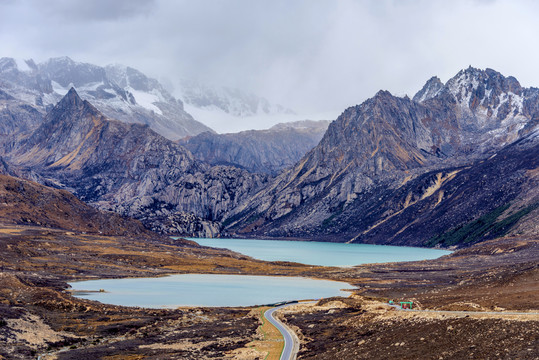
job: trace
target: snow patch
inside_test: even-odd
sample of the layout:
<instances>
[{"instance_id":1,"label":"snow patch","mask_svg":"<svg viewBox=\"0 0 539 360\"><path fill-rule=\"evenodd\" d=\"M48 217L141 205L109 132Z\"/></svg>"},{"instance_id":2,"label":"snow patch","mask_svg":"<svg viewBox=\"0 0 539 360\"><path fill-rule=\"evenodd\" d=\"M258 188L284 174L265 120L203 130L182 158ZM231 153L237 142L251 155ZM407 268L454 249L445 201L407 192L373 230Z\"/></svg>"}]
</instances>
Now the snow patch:
<instances>
[{"instance_id":1,"label":"snow patch","mask_svg":"<svg viewBox=\"0 0 539 360\"><path fill-rule=\"evenodd\" d=\"M485 92L485 96L483 98L481 102L481 105L484 106L485 102L487 102L491 95L492 91L492 89L487 89Z\"/></svg>"},{"instance_id":2,"label":"snow patch","mask_svg":"<svg viewBox=\"0 0 539 360\"><path fill-rule=\"evenodd\" d=\"M523 110L523 104L524 98L521 96L511 93L509 94L512 94L512 103L513 109L516 108L517 108L519 113L521 114Z\"/></svg>"},{"instance_id":3,"label":"snow patch","mask_svg":"<svg viewBox=\"0 0 539 360\"><path fill-rule=\"evenodd\" d=\"M96 91L98 87L104 85L104 83L102 82L95 82L93 83L89 83L80 88L80 91ZM113 95L117 95L115 94L113 93Z\"/></svg>"},{"instance_id":4,"label":"snow patch","mask_svg":"<svg viewBox=\"0 0 539 360\"><path fill-rule=\"evenodd\" d=\"M161 97L154 92L153 89L151 93L149 93L133 89L132 87L127 87L125 90L133 94L134 97L137 104L160 115L163 115L162 110L153 103L162 101Z\"/></svg>"},{"instance_id":5,"label":"snow patch","mask_svg":"<svg viewBox=\"0 0 539 360\"><path fill-rule=\"evenodd\" d=\"M25 60L18 58L14 58L15 61L17 66L18 70L22 72L28 72L32 71L32 68L29 67Z\"/></svg>"},{"instance_id":6,"label":"snow patch","mask_svg":"<svg viewBox=\"0 0 539 360\"><path fill-rule=\"evenodd\" d=\"M466 106L468 108L471 97L473 91L477 89L479 82L477 78L471 74L465 71L461 71L456 79L454 78L450 80L447 84L450 92L456 97L459 102L461 106Z\"/></svg>"},{"instance_id":7,"label":"snow patch","mask_svg":"<svg viewBox=\"0 0 539 360\"><path fill-rule=\"evenodd\" d=\"M61 96L65 96L68 92L72 85L71 83L70 86L66 87L61 86L61 85L54 81L51 81L53 91L61 95Z\"/></svg>"},{"instance_id":8,"label":"snow patch","mask_svg":"<svg viewBox=\"0 0 539 360\"><path fill-rule=\"evenodd\" d=\"M42 99L44 105L55 105L60 100L60 96L57 93L53 92L54 93L47 94L43 94Z\"/></svg>"}]
</instances>

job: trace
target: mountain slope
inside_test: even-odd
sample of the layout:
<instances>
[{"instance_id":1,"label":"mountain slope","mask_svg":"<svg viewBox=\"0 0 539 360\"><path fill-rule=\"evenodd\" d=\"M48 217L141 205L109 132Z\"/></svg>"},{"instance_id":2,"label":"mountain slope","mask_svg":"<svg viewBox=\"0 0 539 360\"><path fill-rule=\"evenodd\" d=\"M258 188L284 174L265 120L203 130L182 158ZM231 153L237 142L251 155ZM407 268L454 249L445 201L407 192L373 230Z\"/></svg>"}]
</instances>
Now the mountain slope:
<instances>
[{"instance_id":1,"label":"mountain slope","mask_svg":"<svg viewBox=\"0 0 539 360\"><path fill-rule=\"evenodd\" d=\"M481 167L477 164L507 146L513 141L529 136L529 142L535 144L536 138L531 135L537 128L537 98L539 90L521 88L513 78L506 78L494 71L470 68L460 72L441 87L436 79L431 79L413 100L395 97L383 91L360 105L347 109L329 128L321 142L295 166L275 179L271 184L241 206L226 220L229 230L250 236L290 236L326 239L336 241L361 241L421 245L426 245L432 234L415 229L410 223L416 221L426 226L434 219L427 216L424 223L416 219L424 212L435 213L432 208L442 208L453 201L451 197L470 196L481 199L481 206L474 211L470 208L459 217L443 220L436 231L445 231L473 220L518 197L520 190L509 191L511 181L521 184L533 182L528 174L534 171L537 149L533 144L521 153L506 149L507 163L500 164L500 173L519 177L512 180L497 179L492 184L498 197L494 202L480 180ZM446 183L457 187L451 191L439 189ZM464 186L468 182L476 187L463 192ZM459 205L475 203L471 198ZM465 173L468 180L460 182ZM517 169L506 170L517 164ZM496 176L492 170L487 176Z\"/></svg>"},{"instance_id":2,"label":"mountain slope","mask_svg":"<svg viewBox=\"0 0 539 360\"><path fill-rule=\"evenodd\" d=\"M0 88L9 95L43 112L49 111L68 91L71 87L75 87L83 99L91 101L105 115L125 122L146 124L165 137L173 139L212 130L201 123L196 121L184 110L182 102L171 96L160 83L132 68L119 65L101 67L86 63L76 62L67 57L49 59L42 63L37 64L31 60L20 62L10 58L0 58Z\"/></svg>"},{"instance_id":3,"label":"mountain slope","mask_svg":"<svg viewBox=\"0 0 539 360\"><path fill-rule=\"evenodd\" d=\"M0 201L3 205L0 209L0 220L4 226L9 224L30 225L62 229L73 231L123 236L144 234L149 235L140 222L131 219L123 218L116 214L101 212L82 202L70 193L66 191L49 188L27 180L4 175L0 175Z\"/></svg>"},{"instance_id":4,"label":"mountain slope","mask_svg":"<svg viewBox=\"0 0 539 360\"><path fill-rule=\"evenodd\" d=\"M536 173L539 166L539 139L536 134L501 149L496 155L468 166L431 171L412 180L396 189L377 189L375 197L363 197L358 199L340 214L324 224L326 233L337 233L333 228L341 221L348 223L347 235L351 236L351 242L389 243L399 245L433 246L437 245L448 246L459 244L469 244L505 235L521 218L525 217L539 205L539 196L533 190L539 186L539 178Z\"/></svg>"},{"instance_id":5,"label":"mountain slope","mask_svg":"<svg viewBox=\"0 0 539 360\"><path fill-rule=\"evenodd\" d=\"M0 136L10 136L17 133L29 131L37 126L43 120L44 112L38 108L16 99L4 91L0 90Z\"/></svg>"},{"instance_id":6,"label":"mountain slope","mask_svg":"<svg viewBox=\"0 0 539 360\"><path fill-rule=\"evenodd\" d=\"M267 130L253 130L227 134L214 134L208 132L179 140L179 143L187 148L200 160L213 164L231 165L246 169L251 172L267 173L274 176L283 169L293 165L310 150L318 144L327 128L329 121L301 121L299 122L278 124Z\"/></svg>"},{"instance_id":7,"label":"mountain slope","mask_svg":"<svg viewBox=\"0 0 539 360\"><path fill-rule=\"evenodd\" d=\"M266 177L250 174L242 169L223 167L211 167L195 160L189 151L154 132L148 126L137 124L128 124L109 119L101 113L87 101L80 98L75 90L71 89L46 117L41 127L10 149L6 156L9 161L19 167L29 169L39 175L39 181L70 190L81 199L102 209L111 210L143 220L148 227L164 230L159 224L172 221L175 227L166 230L175 233L184 233L181 220L188 214L194 214L196 222L210 233L204 233L209 236L217 232L217 225L212 221L218 221L247 194L264 183Z\"/></svg>"}]
</instances>

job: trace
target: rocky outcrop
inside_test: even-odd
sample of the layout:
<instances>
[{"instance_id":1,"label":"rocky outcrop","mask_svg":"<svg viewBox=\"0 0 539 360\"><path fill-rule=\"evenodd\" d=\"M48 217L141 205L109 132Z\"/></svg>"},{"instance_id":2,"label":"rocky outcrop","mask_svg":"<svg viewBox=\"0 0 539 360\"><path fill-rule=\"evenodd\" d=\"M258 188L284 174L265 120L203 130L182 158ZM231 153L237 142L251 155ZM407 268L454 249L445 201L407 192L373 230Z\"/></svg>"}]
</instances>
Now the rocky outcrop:
<instances>
[{"instance_id":1,"label":"rocky outcrop","mask_svg":"<svg viewBox=\"0 0 539 360\"><path fill-rule=\"evenodd\" d=\"M267 177L232 167L224 166L215 166L210 168L206 166L196 171L187 171L170 182L162 182L158 177L152 180L155 188L150 187L147 191L134 196L125 193L129 188L113 192L114 201L104 197L94 202L98 207L140 219L145 224L150 228L171 230L171 234L195 236L195 234L203 234L206 238L216 234L220 229L219 224L225 215L235 208L246 198L262 187L267 183ZM193 214L194 226L186 223L184 213ZM195 229L197 233L189 233L190 229ZM178 227L184 223L185 227Z\"/></svg>"},{"instance_id":2,"label":"rocky outcrop","mask_svg":"<svg viewBox=\"0 0 539 360\"><path fill-rule=\"evenodd\" d=\"M227 134L203 133L193 137L183 138L178 142L192 152L194 156L201 160L214 165L230 165L246 169L251 172L265 173L276 176L280 171L293 165L318 144L328 127L330 121L300 121L298 122L278 124L267 130L253 130Z\"/></svg>"},{"instance_id":3,"label":"rocky outcrop","mask_svg":"<svg viewBox=\"0 0 539 360\"><path fill-rule=\"evenodd\" d=\"M12 58L0 58L0 89L9 96L23 102L26 107L30 107L39 112L44 113L52 109L71 87L75 87L82 98L89 101L108 117L131 123L148 124L153 130L170 139L175 139L212 130L196 120L184 110L182 102L171 95L157 80L149 78L139 71L129 67L118 65L102 67L86 63L76 62L67 57L49 59L42 63L37 64L31 60L18 62ZM11 111L19 116L23 116L25 112L20 113ZM40 122L33 122L37 126Z\"/></svg>"},{"instance_id":4,"label":"rocky outcrop","mask_svg":"<svg viewBox=\"0 0 539 360\"><path fill-rule=\"evenodd\" d=\"M22 169L26 168L39 175L38 180L71 191L82 200L103 209L142 219L149 228L164 229L159 222L163 216L173 216L188 212L199 218L198 223L208 222L206 233L215 232L215 225L210 222L219 221L246 196L260 187L266 180L265 176L251 174L244 170L223 166L211 167L196 160L188 150L152 131L147 125L129 124L107 118L87 101L80 98L72 88L46 117L42 125L28 137L24 138L7 152L7 159ZM189 234L190 225L185 228L174 224L175 233ZM150 212L166 207L167 211L156 215ZM173 219L177 225L186 223L178 221Z\"/></svg>"},{"instance_id":5,"label":"rocky outcrop","mask_svg":"<svg viewBox=\"0 0 539 360\"><path fill-rule=\"evenodd\" d=\"M291 169L281 174L269 185L234 211L226 220L228 230L247 236L287 236L323 239L335 241L353 241L416 245L428 245L434 233L458 228L526 195L520 189L532 181L530 175L535 171L537 118L537 89L523 89L514 78L506 78L494 71L470 68L460 72L442 87L436 78L431 79L414 99L395 97L383 90L362 104L348 109L330 125L321 142ZM486 187L482 176L493 177L506 174L492 181L492 188ZM525 147L508 147L512 142L527 138ZM507 147L502 158L485 160ZM450 205L444 204L452 204L467 211L449 211ZM445 209L444 216L437 209ZM463 202L452 202L464 198Z\"/></svg>"},{"instance_id":6,"label":"rocky outcrop","mask_svg":"<svg viewBox=\"0 0 539 360\"><path fill-rule=\"evenodd\" d=\"M202 238L212 238L220 236L221 229L220 222L205 220L191 213L172 211L168 209L166 204L160 204L163 206L152 209L147 207L144 213L138 216L139 220L149 229L156 232L170 235L183 236L188 236Z\"/></svg>"},{"instance_id":7,"label":"rocky outcrop","mask_svg":"<svg viewBox=\"0 0 539 360\"><path fill-rule=\"evenodd\" d=\"M417 102L422 102L426 100L434 97L443 89L444 85L441 81L436 75L431 78L427 82L419 92L414 95L413 100Z\"/></svg>"}]
</instances>

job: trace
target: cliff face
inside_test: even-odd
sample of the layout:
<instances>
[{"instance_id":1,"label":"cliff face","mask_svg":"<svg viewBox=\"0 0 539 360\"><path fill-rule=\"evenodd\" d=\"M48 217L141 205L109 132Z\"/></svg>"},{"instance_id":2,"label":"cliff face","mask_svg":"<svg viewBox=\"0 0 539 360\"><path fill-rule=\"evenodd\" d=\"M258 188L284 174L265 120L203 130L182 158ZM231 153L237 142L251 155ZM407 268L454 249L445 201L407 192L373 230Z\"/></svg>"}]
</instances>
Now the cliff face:
<instances>
[{"instance_id":1,"label":"cliff face","mask_svg":"<svg viewBox=\"0 0 539 360\"><path fill-rule=\"evenodd\" d=\"M329 121L302 121L298 122L279 124L267 130L253 130L227 134L216 134L208 132L179 140L180 144L186 147L196 158L214 165L230 165L246 169L251 172L264 173L276 176L281 170L292 166L303 157L306 153L317 145L322 138L329 125Z\"/></svg>"},{"instance_id":2,"label":"cliff face","mask_svg":"<svg viewBox=\"0 0 539 360\"><path fill-rule=\"evenodd\" d=\"M71 191L82 200L100 208L141 219L149 228L161 228L155 222L184 213L193 214L198 222L211 229L200 234L188 233L189 227L169 226L176 234L207 235L216 232L216 226L213 222L221 220L224 214L237 204L241 198L261 186L266 180L265 176L253 175L237 168L221 167L211 167L195 160L190 152L181 146L159 135L144 125L124 123L108 119L87 101L81 99L72 88L46 117L42 125L28 137L24 138L8 151L7 158L24 172L26 168L39 175L39 180Z\"/></svg>"},{"instance_id":3,"label":"cliff face","mask_svg":"<svg viewBox=\"0 0 539 360\"><path fill-rule=\"evenodd\" d=\"M348 109L330 125L321 142L292 168L279 176L269 185L233 212L226 221L230 230L248 236L288 236L320 238L336 241L363 241L383 243L426 245L434 234L414 227L414 223L428 226L436 213L433 208L447 209L436 231L458 227L525 196L519 188L534 181L531 175L536 167L537 150L536 139L539 89L523 89L514 78L506 78L494 71L469 68L460 72L443 86L435 79L431 79L413 100L395 97L383 90L362 104ZM468 209L459 215L449 212L450 204L461 196L469 199L457 205ZM484 186L483 175L493 177L506 173L507 179L497 178L491 181L492 190ZM528 138L525 147L508 148L513 141ZM503 157L486 160L503 149ZM494 165L485 168L481 161ZM442 188L450 185L451 191Z\"/></svg>"}]
</instances>

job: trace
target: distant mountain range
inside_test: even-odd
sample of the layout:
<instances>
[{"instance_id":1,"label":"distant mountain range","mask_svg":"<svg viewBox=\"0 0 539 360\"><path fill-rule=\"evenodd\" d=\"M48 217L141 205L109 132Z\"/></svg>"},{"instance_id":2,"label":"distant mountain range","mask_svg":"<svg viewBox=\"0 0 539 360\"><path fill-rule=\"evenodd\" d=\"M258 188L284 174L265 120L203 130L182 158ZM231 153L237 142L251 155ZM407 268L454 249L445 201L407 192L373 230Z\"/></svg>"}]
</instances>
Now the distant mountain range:
<instances>
[{"instance_id":1,"label":"distant mountain range","mask_svg":"<svg viewBox=\"0 0 539 360\"><path fill-rule=\"evenodd\" d=\"M521 87L517 80L492 70L464 69L444 84L436 77L431 78L413 99L396 97L383 90L360 105L349 108L334 122L305 122L281 124L268 130L218 135L209 131L173 142L139 121L117 121L101 109L131 117L110 104L123 103L132 111L161 116L154 106L165 114L168 106L181 106L159 84L132 69L121 67L101 68L59 59L38 65L26 61L27 69L13 59L0 60L0 118L1 172L33 180L45 185L70 191L83 201L96 207L139 219L147 228L164 233L203 236L290 237L332 241L425 246L460 246L511 233L538 236L537 220L539 202L537 161L539 157L539 89ZM67 81L82 89L88 98L81 97L72 87L58 103L52 104L59 95L53 88L65 88ZM146 98L136 91L163 97L164 101ZM95 89L89 85L101 76L105 76ZM105 96L113 87L118 91L109 100Z\"/></svg>"},{"instance_id":2,"label":"distant mountain range","mask_svg":"<svg viewBox=\"0 0 539 360\"><path fill-rule=\"evenodd\" d=\"M218 221L239 202L242 197L260 187L266 180L265 176L252 174L234 167L217 166L213 167L195 160L189 151L156 133L146 125L125 123L108 118L86 100L82 100L73 88L66 95L47 115L40 126L33 132L8 143L4 155L12 168L11 172L33 179L47 185L69 190L82 200L104 210L109 210L139 219L149 228L168 233L188 233L203 236L214 236L219 232Z\"/></svg>"},{"instance_id":3,"label":"distant mountain range","mask_svg":"<svg viewBox=\"0 0 539 360\"><path fill-rule=\"evenodd\" d=\"M306 121L291 122L278 124L267 130L254 130L225 134L218 134L206 132L193 137L189 137L179 140L179 143L193 153L196 158L214 165L230 165L245 169L251 172L264 173L272 175L276 175L284 169L292 166L298 161L309 151L317 145L323 136L329 125L330 121Z\"/></svg>"},{"instance_id":4,"label":"distant mountain range","mask_svg":"<svg viewBox=\"0 0 539 360\"><path fill-rule=\"evenodd\" d=\"M170 139L174 139L207 131L212 131L209 127L197 121L185 111L181 100L175 98L156 80L148 77L136 69L121 65L111 65L104 67L74 61L67 57L49 59L42 63L36 63L32 60L22 61L11 58L0 58L0 99L8 96L23 101L34 108L34 112L46 113L66 94L71 87L75 87L82 98L89 101L108 117L130 123L148 124L153 130ZM28 114L25 119L26 128L37 125L36 115ZM8 111L4 110L0 113L2 117L19 116L17 111Z\"/></svg>"},{"instance_id":5,"label":"distant mountain range","mask_svg":"<svg viewBox=\"0 0 539 360\"><path fill-rule=\"evenodd\" d=\"M42 63L37 63L32 60L23 60L11 58L0 58L0 100L7 96L21 101L43 115L48 111L73 87L84 100L88 100L106 116L125 122L147 124L155 131L172 140L205 132L214 132L207 124L229 123L223 127L229 130L234 122L243 123L247 118L254 128L253 119L269 119L278 118L284 121L289 121L291 117L297 117L292 110L279 105L272 104L267 100L254 94L237 89L225 87L212 87L192 81L183 81L174 92L180 98L175 98L168 89L156 80L131 67L117 64L102 67L88 63L74 61L68 57L50 58ZM40 121L31 116L24 119L28 126L36 125ZM15 114L20 117L20 111L4 111L0 115L6 118Z\"/></svg>"},{"instance_id":6,"label":"distant mountain range","mask_svg":"<svg viewBox=\"0 0 539 360\"><path fill-rule=\"evenodd\" d=\"M470 243L507 233L522 217L537 219L538 185L537 171L539 132L539 88L522 88L514 77L506 77L491 69L481 70L470 67L443 84L436 78L431 78L413 99L395 97L385 90L360 105L349 108L330 125L321 142L292 168L282 173L225 219L228 230L246 236L317 238L336 241L428 246ZM538 232L532 225L526 231Z\"/></svg>"}]
</instances>

